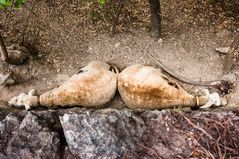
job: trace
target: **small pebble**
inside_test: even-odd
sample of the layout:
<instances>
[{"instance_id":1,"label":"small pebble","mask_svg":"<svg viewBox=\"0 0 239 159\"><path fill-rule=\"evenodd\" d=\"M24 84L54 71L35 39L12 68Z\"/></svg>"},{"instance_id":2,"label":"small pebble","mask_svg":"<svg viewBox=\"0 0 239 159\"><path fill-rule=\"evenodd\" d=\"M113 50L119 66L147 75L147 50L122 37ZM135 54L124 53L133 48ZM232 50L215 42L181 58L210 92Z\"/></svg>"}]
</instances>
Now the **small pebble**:
<instances>
[{"instance_id":1,"label":"small pebble","mask_svg":"<svg viewBox=\"0 0 239 159\"><path fill-rule=\"evenodd\" d=\"M115 48L117 48L122 44L119 42L115 44Z\"/></svg>"}]
</instances>

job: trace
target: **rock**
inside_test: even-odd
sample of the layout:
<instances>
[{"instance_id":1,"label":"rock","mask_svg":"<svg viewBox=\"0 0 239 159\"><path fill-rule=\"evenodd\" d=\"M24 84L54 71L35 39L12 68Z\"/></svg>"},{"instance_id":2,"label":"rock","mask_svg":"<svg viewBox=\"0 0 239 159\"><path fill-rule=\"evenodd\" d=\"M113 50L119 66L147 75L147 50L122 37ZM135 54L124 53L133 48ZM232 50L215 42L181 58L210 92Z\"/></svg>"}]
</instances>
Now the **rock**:
<instances>
[{"instance_id":1,"label":"rock","mask_svg":"<svg viewBox=\"0 0 239 159\"><path fill-rule=\"evenodd\" d=\"M7 46L8 54L8 58L9 56L8 63L12 64L17 65L23 64L29 57L30 54L28 49L24 46L18 44L14 44L12 45L8 47Z\"/></svg>"},{"instance_id":2,"label":"rock","mask_svg":"<svg viewBox=\"0 0 239 159\"><path fill-rule=\"evenodd\" d=\"M66 146L64 150L64 153L62 158L65 159L80 159L80 158L73 155L70 151L68 146Z\"/></svg>"},{"instance_id":3,"label":"rock","mask_svg":"<svg viewBox=\"0 0 239 159\"><path fill-rule=\"evenodd\" d=\"M15 83L15 76L12 70L10 69L3 69L5 70L0 69L1 70L0 73L0 85L6 86L7 85L11 85Z\"/></svg>"},{"instance_id":4,"label":"rock","mask_svg":"<svg viewBox=\"0 0 239 159\"><path fill-rule=\"evenodd\" d=\"M163 44L163 39L161 38L159 38L158 43L159 48L162 48Z\"/></svg>"},{"instance_id":5,"label":"rock","mask_svg":"<svg viewBox=\"0 0 239 159\"><path fill-rule=\"evenodd\" d=\"M233 82L236 82L237 78L235 74L231 73L232 74L227 74L221 77L222 80Z\"/></svg>"},{"instance_id":6,"label":"rock","mask_svg":"<svg viewBox=\"0 0 239 159\"><path fill-rule=\"evenodd\" d=\"M38 159L42 158L83 159L97 158L111 159L118 158L143 159L160 158L164 159L171 158L213 158L211 157L220 158L219 151L222 154L228 153L228 157L239 155L235 145L239 142L238 133L239 135L239 118L238 114L226 111L206 112L195 111L186 113L179 110L175 111L165 110L161 111L137 110L138 111L109 109L101 110L92 110L76 108L58 110L36 111L29 112L25 111L16 112L0 116L0 147L0 159L12 158L17 159L34 158ZM216 145L221 145L220 151Z\"/></svg>"},{"instance_id":7,"label":"rock","mask_svg":"<svg viewBox=\"0 0 239 159\"><path fill-rule=\"evenodd\" d=\"M1 153L0 154L0 158L3 159L7 159L7 156L6 156Z\"/></svg>"},{"instance_id":8,"label":"rock","mask_svg":"<svg viewBox=\"0 0 239 159\"><path fill-rule=\"evenodd\" d=\"M137 143L139 143L142 136L145 130L145 126L143 120L135 115L132 111L128 110L124 110L120 111L112 109L106 110L90 111L92 110L81 111L77 113L67 113L60 117L60 119L64 132L66 140L72 154L81 158L85 158L89 159L98 158L113 159L122 157L127 150L135 151Z\"/></svg>"},{"instance_id":9,"label":"rock","mask_svg":"<svg viewBox=\"0 0 239 159\"><path fill-rule=\"evenodd\" d=\"M216 50L216 51L223 54L227 54L230 47L219 47L214 49Z\"/></svg>"},{"instance_id":10,"label":"rock","mask_svg":"<svg viewBox=\"0 0 239 159\"><path fill-rule=\"evenodd\" d=\"M194 141L190 138L190 134L183 133L178 128L177 130L174 126L174 118L171 114L170 111L160 111L157 110L153 111L147 111L141 115L141 116L145 122L147 129L146 133L144 135L144 140L143 142L145 147L149 148L147 149L144 148L145 154L149 154L150 150L154 150L159 157L167 159L168 158L175 158L176 156L180 156L183 158L185 158L190 155L195 148L196 145L191 141ZM154 157L152 154L148 156L146 157Z\"/></svg>"},{"instance_id":11,"label":"rock","mask_svg":"<svg viewBox=\"0 0 239 159\"><path fill-rule=\"evenodd\" d=\"M8 114L5 118L5 119L0 122L0 153L5 153L6 155L6 149L8 142L11 138L13 135L13 133L11 132L18 130L18 128L21 122L21 119L14 114L15 113L12 113ZM0 154L0 158L2 159L4 155L5 154Z\"/></svg>"},{"instance_id":12,"label":"rock","mask_svg":"<svg viewBox=\"0 0 239 159\"><path fill-rule=\"evenodd\" d=\"M19 131L13 131L14 136L11 139L8 144L7 150L7 154L9 158L20 159L30 158L39 159L49 158L56 159L60 158L60 140L58 132L55 131L50 129L48 125L52 123L51 119L44 118L40 115L32 112L29 112L23 120L19 127ZM52 113L48 113L46 114L51 114L52 116Z\"/></svg>"},{"instance_id":13,"label":"rock","mask_svg":"<svg viewBox=\"0 0 239 159\"><path fill-rule=\"evenodd\" d=\"M206 151L211 150L218 144L220 144L226 147L231 147L232 139L234 143L239 143L239 138L236 136L239 132L239 117L235 114L231 112L196 112L188 113L169 111L160 111L157 110L153 111L146 111L140 115L144 121L147 129L144 134L141 149L139 147L137 154L142 153L144 155L139 158L160 158L164 159L173 158L211 158L206 154L201 153L205 151L205 144L209 144ZM232 136L230 141L228 140L228 136L224 134L229 132ZM219 158L216 153L212 152L210 155ZM229 126L228 130L225 130L224 126ZM236 131L231 134L231 130ZM218 141L214 143L210 141ZM228 125L228 121L231 123Z\"/></svg>"},{"instance_id":14,"label":"rock","mask_svg":"<svg viewBox=\"0 0 239 159\"><path fill-rule=\"evenodd\" d=\"M121 44L122 43L118 42L115 44L115 48L118 48Z\"/></svg>"}]
</instances>

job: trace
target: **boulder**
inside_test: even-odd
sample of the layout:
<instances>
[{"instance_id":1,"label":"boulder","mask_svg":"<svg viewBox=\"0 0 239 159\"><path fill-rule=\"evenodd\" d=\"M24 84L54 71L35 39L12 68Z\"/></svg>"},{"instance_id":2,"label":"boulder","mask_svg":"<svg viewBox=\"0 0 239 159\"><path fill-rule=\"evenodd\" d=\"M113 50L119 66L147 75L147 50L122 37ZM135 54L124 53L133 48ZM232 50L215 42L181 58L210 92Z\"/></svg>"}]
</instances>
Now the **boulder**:
<instances>
[{"instance_id":1,"label":"boulder","mask_svg":"<svg viewBox=\"0 0 239 159\"><path fill-rule=\"evenodd\" d=\"M12 137L13 135L13 131L17 131L21 122L21 120L15 113L11 113L7 115L0 123L0 157L1 159L5 157L2 157L6 155L6 149L8 142Z\"/></svg>"},{"instance_id":2,"label":"boulder","mask_svg":"<svg viewBox=\"0 0 239 159\"><path fill-rule=\"evenodd\" d=\"M23 120L19 126L19 130L15 131L13 131L13 136L10 140L8 144L7 151L7 155L9 158L20 159L32 158L37 159L45 159L49 158L56 159L60 158L60 140L59 133L55 131L50 129L49 124L53 123L50 119L44 118L38 114L33 112L29 112ZM49 114L53 114L51 113L46 113Z\"/></svg>"},{"instance_id":3,"label":"boulder","mask_svg":"<svg viewBox=\"0 0 239 159\"><path fill-rule=\"evenodd\" d=\"M147 129L145 132L143 140L144 145L141 145L142 150L140 150L144 152L144 157L151 158L166 158L164 159L179 157L185 158L191 154L195 148L196 144L192 141L195 139L191 138L191 133L184 133L180 129L175 127L176 118L169 112L171 111L160 111L156 110L154 111L148 111L144 112L141 116L145 122Z\"/></svg>"},{"instance_id":4,"label":"boulder","mask_svg":"<svg viewBox=\"0 0 239 159\"><path fill-rule=\"evenodd\" d=\"M81 158L93 159L94 158L102 158L109 159L120 158L128 151L135 151L137 146L136 146L140 141L143 134L146 128L144 123L142 119L138 117L132 111L128 110L122 110L122 111L111 109L101 110L96 111L90 110L81 111L76 113L67 113L60 117L60 119L64 132L67 143L72 154Z\"/></svg>"},{"instance_id":5,"label":"boulder","mask_svg":"<svg viewBox=\"0 0 239 159\"><path fill-rule=\"evenodd\" d=\"M12 112L6 115L1 111L0 122L0 159L10 158L19 159L31 158L42 159L52 158L73 159L88 159L95 158L114 159L118 158L131 159L143 159L160 158L164 159L171 158L218 158L227 152L228 158L235 158L239 156L238 150L239 118L238 114L228 111L209 111L205 112L199 111L183 112L179 109L171 110L136 110L134 111L126 109L122 110L110 109L93 110L78 108L72 108L70 109L65 109L41 111L26 111Z\"/></svg>"}]
</instances>

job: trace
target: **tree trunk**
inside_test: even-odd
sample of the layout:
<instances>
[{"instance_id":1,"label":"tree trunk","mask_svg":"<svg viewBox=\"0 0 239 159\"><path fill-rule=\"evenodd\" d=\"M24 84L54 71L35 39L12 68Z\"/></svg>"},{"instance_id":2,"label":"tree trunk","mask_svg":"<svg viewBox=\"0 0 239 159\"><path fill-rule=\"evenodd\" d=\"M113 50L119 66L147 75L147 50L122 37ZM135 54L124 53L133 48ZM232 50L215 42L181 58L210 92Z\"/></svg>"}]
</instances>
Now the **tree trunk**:
<instances>
[{"instance_id":1,"label":"tree trunk","mask_svg":"<svg viewBox=\"0 0 239 159\"><path fill-rule=\"evenodd\" d=\"M160 4L160 0L149 0L151 15L151 31L150 33L152 37L158 37L156 38L160 37L161 33L161 13Z\"/></svg>"},{"instance_id":2,"label":"tree trunk","mask_svg":"<svg viewBox=\"0 0 239 159\"><path fill-rule=\"evenodd\" d=\"M8 59L8 53L5 45L2 37L0 33L0 50L1 60L3 61L7 61Z\"/></svg>"},{"instance_id":3,"label":"tree trunk","mask_svg":"<svg viewBox=\"0 0 239 159\"><path fill-rule=\"evenodd\" d=\"M225 74L230 72L232 68L234 62L233 61L236 55L235 54L236 49L239 47L239 33L232 43L226 55L226 62L225 60L223 71Z\"/></svg>"}]
</instances>

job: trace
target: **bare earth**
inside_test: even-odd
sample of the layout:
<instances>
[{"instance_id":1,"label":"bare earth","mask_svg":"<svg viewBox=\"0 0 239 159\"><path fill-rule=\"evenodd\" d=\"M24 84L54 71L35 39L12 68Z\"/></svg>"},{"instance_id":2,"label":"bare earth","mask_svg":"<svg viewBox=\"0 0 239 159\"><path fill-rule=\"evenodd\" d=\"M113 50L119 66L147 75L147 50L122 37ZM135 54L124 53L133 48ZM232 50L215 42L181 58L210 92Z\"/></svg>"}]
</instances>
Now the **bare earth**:
<instances>
[{"instance_id":1,"label":"bare earth","mask_svg":"<svg viewBox=\"0 0 239 159\"><path fill-rule=\"evenodd\" d=\"M117 34L112 37L110 30L112 18L112 13L106 10L108 8L112 9L109 4L102 8L99 7L97 3L88 1L81 2L74 0L67 4L64 0L44 1L36 1L28 23L26 23L27 18L33 5L34 1L28 1L21 10L15 11L9 9L0 11L0 23L5 25L4 39L8 45L21 42L25 27L25 44L34 44L38 54L29 59L25 65L19 66L11 66L16 72L26 77L26 82L8 87L0 87L0 104L6 104L9 99L14 96L34 88L40 93L47 91L57 86L73 74L77 72L78 69L94 60L98 60L108 62L117 65L121 70L127 66L138 63L157 67L150 59L147 54L149 52L153 54L167 66L175 72L190 79L200 81L219 79L223 76L222 71L223 63L226 56L215 52L215 47L229 46L239 31L239 13L238 9L239 3L235 2L235 5L224 5L210 2L205 0L201 1L189 0L185 1L173 0L162 1L162 39L154 39L149 36L149 13L147 1L143 1L135 0L127 2L126 6L122 11L117 29ZM239 87L236 87L234 92L226 97L231 100L228 106L238 109L239 105ZM238 84L239 73L238 68L238 62L235 62L235 66L229 78ZM120 109L125 106L118 94L110 105ZM188 91L193 92L197 88L183 84Z\"/></svg>"}]
</instances>

